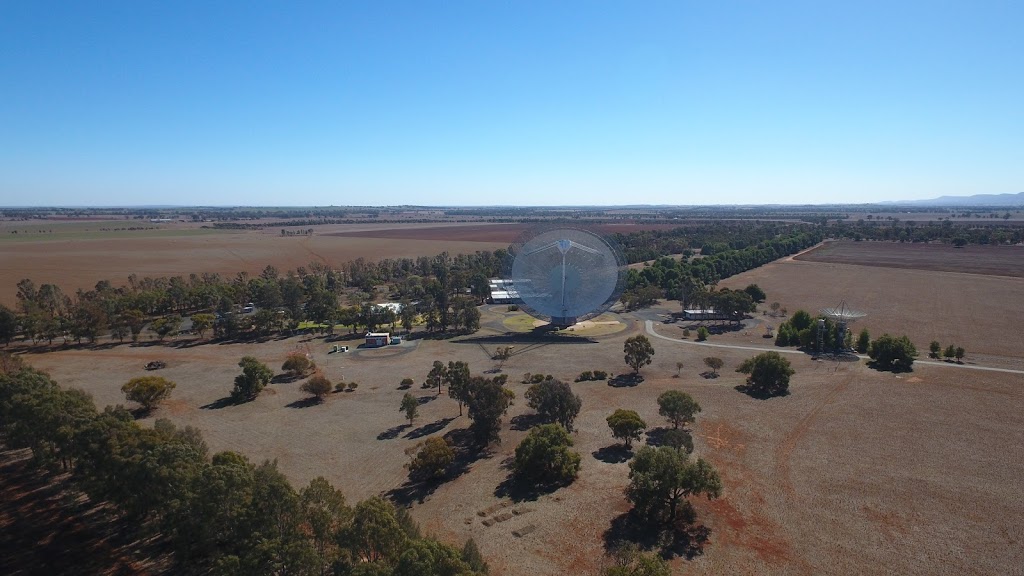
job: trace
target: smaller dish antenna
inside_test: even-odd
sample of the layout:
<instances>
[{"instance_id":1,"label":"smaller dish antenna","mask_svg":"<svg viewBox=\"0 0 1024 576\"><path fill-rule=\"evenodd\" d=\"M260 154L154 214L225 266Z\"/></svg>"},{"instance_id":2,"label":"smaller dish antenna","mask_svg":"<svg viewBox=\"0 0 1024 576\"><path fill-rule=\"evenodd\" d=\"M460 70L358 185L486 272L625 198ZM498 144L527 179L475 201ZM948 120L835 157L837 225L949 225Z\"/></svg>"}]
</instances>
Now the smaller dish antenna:
<instances>
[{"instance_id":1,"label":"smaller dish antenna","mask_svg":"<svg viewBox=\"0 0 1024 576\"><path fill-rule=\"evenodd\" d=\"M825 308L820 310L821 315L833 321L836 325L835 340L832 346L832 351L836 354L849 354L853 352L846 342L846 337L849 330L848 325L866 316L866 313L852 308L843 300L837 307ZM825 323L823 320L818 323L817 350L819 354L824 354L828 345Z\"/></svg>"}]
</instances>

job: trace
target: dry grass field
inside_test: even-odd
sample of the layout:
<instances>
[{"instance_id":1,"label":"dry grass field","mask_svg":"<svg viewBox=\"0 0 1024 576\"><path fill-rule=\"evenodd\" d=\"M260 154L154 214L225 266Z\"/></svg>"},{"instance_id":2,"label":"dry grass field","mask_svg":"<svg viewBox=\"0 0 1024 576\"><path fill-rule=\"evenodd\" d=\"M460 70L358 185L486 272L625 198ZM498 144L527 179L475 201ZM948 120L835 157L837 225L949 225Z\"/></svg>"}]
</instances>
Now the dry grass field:
<instances>
[{"instance_id":1,"label":"dry grass field","mask_svg":"<svg viewBox=\"0 0 1024 576\"><path fill-rule=\"evenodd\" d=\"M726 488L723 499L698 502L699 520L711 529L710 541L695 559L672 561L679 574L810 574L827 573L976 574L1011 573L1024 563L1020 478L1024 476L1024 375L967 372L963 369L923 366L904 376L875 372L864 365L820 363L800 354L789 357L797 371L788 397L757 401L733 389L743 378L732 369L754 352L697 346L652 338L657 353L640 386L617 388L600 381L574 384L584 403L573 440L584 459L579 479L568 487L526 502L510 499L499 488L508 477L507 462L526 430L523 372L550 373L569 381L582 370L601 369L623 373L622 342L665 308L619 317L626 329L613 335L562 343L516 343L515 355L503 367L518 398L505 419L501 444L487 457L471 463L466 473L428 493L413 493L413 514L428 532L457 541L474 536L496 574L594 574L600 568L605 533L629 506L623 494L629 467L605 449L615 444L603 419L617 407L636 409L652 428L665 425L657 414L657 395L676 388L692 394L704 408L695 427L696 454L710 459L720 471ZM254 459L274 458L297 486L321 474L343 489L350 501L397 489L404 496L406 450L427 436L444 434L469 425L453 400L418 387L433 360L467 360L475 374L493 367L494 333L502 331L503 306L484 312L484 331L455 341L415 340L384 349L328 355L324 340L298 337L252 344L120 346L99 350L69 350L30 355L28 359L64 384L90 390L99 405L123 401L119 387L153 358L169 362L161 374L179 383L171 399L152 415L201 428L212 450L239 450ZM254 403L223 407L239 358L250 353L278 369L287 352L307 349L332 380L358 381L357 391L332 394L325 403L309 405L295 383L272 384ZM423 399L419 419L410 427L398 409L403 392L396 387L404 376L418 381L412 392ZM703 379L701 359L712 353L727 362L719 379ZM776 273L823 265L797 261L777 264ZM657 324L657 332L678 338L678 326ZM676 361L686 364L681 378L674 378ZM742 331L729 337L741 342Z\"/></svg>"},{"instance_id":2,"label":"dry grass field","mask_svg":"<svg viewBox=\"0 0 1024 576\"><path fill-rule=\"evenodd\" d=\"M937 340L944 345L954 343L966 348L968 356L999 356L1019 358L1024 356L1024 334L1019 327L1024 315L1024 278L910 268L913 264L906 252L910 244L851 243L841 248L841 255L862 248L867 252L859 261L866 261L872 255L892 251L907 267L897 268L819 261L808 261L808 257L825 260L831 252L811 251L794 259L784 259L721 281L723 287L740 288L755 282L767 293L768 302L777 301L791 313L801 308L813 313L821 308L836 306L843 299L851 306L869 314L853 326L856 331L865 326L875 337L883 332L908 335L919 349L926 352L930 341ZM1005 268L1020 266L1018 253L987 246L991 250L986 258L978 257L988 267L994 262ZM916 245L936 249L936 255L922 258L926 265L941 259L946 249L939 245Z\"/></svg>"},{"instance_id":3,"label":"dry grass field","mask_svg":"<svg viewBox=\"0 0 1024 576\"><path fill-rule=\"evenodd\" d=\"M969 245L959 248L945 244L833 241L795 257L796 260L908 269L940 271L1002 276L1024 277L1024 246Z\"/></svg>"},{"instance_id":4,"label":"dry grass field","mask_svg":"<svg viewBox=\"0 0 1024 576\"><path fill-rule=\"evenodd\" d=\"M314 261L336 264L361 257L369 260L436 255L444 251L454 254L505 248L509 242L470 239L457 241L423 238L414 241L378 231L371 237L337 236L346 231L362 231L382 226L361 224L316 226L314 235L282 237L279 230L245 231L199 229L197 225L173 224L160 229L129 232L101 232L98 228L127 225L123 222L65 223L70 229L60 232L62 223L46 223L47 227L58 231L52 235L20 235L0 234L0 303L10 305L15 302L16 282L29 277L37 284L56 283L69 295L79 288L92 288L97 281L106 279L118 285L126 284L129 274L157 277L212 272L227 276L240 272L257 273L270 264L283 271L306 265ZM436 224L394 224L386 226L399 234L410 229L428 229ZM477 224L474 229L487 227Z\"/></svg>"}]
</instances>

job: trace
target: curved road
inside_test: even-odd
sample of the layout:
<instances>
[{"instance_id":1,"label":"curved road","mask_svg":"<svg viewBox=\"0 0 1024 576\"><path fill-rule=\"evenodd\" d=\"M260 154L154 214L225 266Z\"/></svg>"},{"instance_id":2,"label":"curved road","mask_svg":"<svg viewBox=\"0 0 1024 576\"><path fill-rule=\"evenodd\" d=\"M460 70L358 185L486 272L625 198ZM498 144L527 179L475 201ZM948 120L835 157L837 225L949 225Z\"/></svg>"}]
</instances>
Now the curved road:
<instances>
[{"instance_id":1,"label":"curved road","mask_svg":"<svg viewBox=\"0 0 1024 576\"><path fill-rule=\"evenodd\" d=\"M661 339L696 346L755 351L759 352L772 351L788 354L806 355L806 353L798 350L776 347L763 347L708 343L674 338L658 334L654 329L652 320L645 320L647 334ZM956 364L923 360L915 360L914 364L976 370L996 372L1024 375L1024 370L1009 369L963 364ZM866 355L856 355L861 359L870 359Z\"/></svg>"}]
</instances>

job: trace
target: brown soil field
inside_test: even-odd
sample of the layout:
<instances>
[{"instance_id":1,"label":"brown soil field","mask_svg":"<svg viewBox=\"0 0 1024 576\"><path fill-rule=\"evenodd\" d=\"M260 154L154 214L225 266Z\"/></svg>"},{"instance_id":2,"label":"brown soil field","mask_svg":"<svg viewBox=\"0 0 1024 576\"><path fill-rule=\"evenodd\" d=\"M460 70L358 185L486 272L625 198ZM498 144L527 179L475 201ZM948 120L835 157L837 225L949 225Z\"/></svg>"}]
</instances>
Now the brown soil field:
<instances>
[{"instance_id":1,"label":"brown soil field","mask_svg":"<svg viewBox=\"0 0 1024 576\"><path fill-rule=\"evenodd\" d=\"M835 241L798 255L794 259L808 261L923 270L946 271L1001 276L1024 277L1024 246L993 246L971 245L960 248L945 244Z\"/></svg>"},{"instance_id":2,"label":"brown soil field","mask_svg":"<svg viewBox=\"0 0 1024 576\"><path fill-rule=\"evenodd\" d=\"M926 353L930 342L937 339L943 346L953 343L966 348L968 361L974 355L989 355L1019 358L1024 356L1024 334L1019 327L1024 315L1024 278L806 261L801 256L796 259L784 259L723 280L719 286L740 289L751 283L757 283L767 294L766 304L777 301L791 313L801 308L813 313L822 308L835 306L844 300L852 307L867 313L866 317L851 325L855 333L866 327L874 337L884 333L909 336L920 352ZM878 248L891 247L900 251L904 246L896 244L880 244ZM776 325L785 319L764 317L764 321Z\"/></svg>"},{"instance_id":3,"label":"brown soil field","mask_svg":"<svg viewBox=\"0 0 1024 576\"><path fill-rule=\"evenodd\" d=\"M427 227L413 226L394 227L370 230L333 233L334 236L355 237L410 239L417 240L474 241L485 241L511 243L519 239L522 234L534 226L534 224L474 224L476 225L436 226ZM583 222L578 225L602 234L623 233L623 234L648 230L665 230L675 228L680 224L636 224L632 223L612 224L587 224Z\"/></svg>"},{"instance_id":4,"label":"brown soil field","mask_svg":"<svg viewBox=\"0 0 1024 576\"><path fill-rule=\"evenodd\" d=\"M118 285L125 284L130 274L155 277L214 272L229 277L239 272L257 273L270 264L283 271L306 265L313 261L335 264L361 257L371 260L408 257L431 256L447 251L454 254L508 247L508 242L465 240L460 241L423 239L413 242L405 239L384 237L341 237L325 234L318 229L313 236L280 237L279 231L221 231L192 235L149 237L143 232L115 238L96 237L83 239L24 241L0 241L0 303L11 305L15 303L16 283L24 278L31 278L36 284L55 283L70 295L78 288L90 288L104 278ZM342 226L323 227L328 233L343 229Z\"/></svg>"},{"instance_id":5,"label":"brown soil field","mask_svg":"<svg viewBox=\"0 0 1024 576\"><path fill-rule=\"evenodd\" d=\"M901 376L873 371L861 363L819 363L804 355L789 355L796 371L789 396L756 401L733 388L744 380L732 369L753 352L716 348L726 365L718 379L701 378L707 348L652 338L656 353L641 385L615 388L602 381L572 384L584 403L572 438L583 459L579 478L572 485L532 500L513 500L502 492L510 456L527 431L526 385L517 383L522 372L550 373L569 382L582 370L628 371L622 360L622 340L643 330L643 321L669 308L617 316L627 329L611 336L553 342L520 341L504 367L517 398L504 421L502 441L489 456L471 463L466 473L414 499L412 513L426 531L457 543L472 535L497 575L596 574L602 562L604 534L629 507L622 491L628 481L628 464L616 460L605 418L616 408L636 409L652 428L666 425L657 413L656 397L665 390L678 389L691 393L703 409L694 428L695 454L710 459L721 472L725 488L722 499L696 502L700 522L711 529L710 540L695 559L672 561L679 574L811 574L828 573L975 574L1012 573L1024 563L1024 502L1020 497L1020 479L1024 473L1024 376L925 365ZM445 434L469 425L453 400L415 386L411 391L423 399L420 418L410 427L398 408L404 392L396 387L405 376L422 382L433 360L466 360L475 374L495 367L490 355L499 344L504 306L484 310L484 330L452 341L414 340L390 348L329 355L321 338L297 337L252 344L120 345L104 349L72 349L26 356L33 365L49 371L61 384L89 390L99 405L123 402L119 388L150 360L163 359L169 364L160 374L178 383L172 398L143 423L162 417L201 428L212 450L237 450L256 460L274 459L298 487L321 474L343 490L350 501L404 487L406 451L427 436ZM297 382L273 384L255 401L237 406L222 406L242 355L254 355L276 368L292 350L308 350L330 379L359 382L356 392L332 394L323 404L307 404ZM803 262L775 263L774 273L790 276L806 267L840 266ZM677 337L678 327L658 325L657 331ZM673 377L677 360L685 364L681 379ZM871 274L916 272L871 268Z\"/></svg>"}]
</instances>

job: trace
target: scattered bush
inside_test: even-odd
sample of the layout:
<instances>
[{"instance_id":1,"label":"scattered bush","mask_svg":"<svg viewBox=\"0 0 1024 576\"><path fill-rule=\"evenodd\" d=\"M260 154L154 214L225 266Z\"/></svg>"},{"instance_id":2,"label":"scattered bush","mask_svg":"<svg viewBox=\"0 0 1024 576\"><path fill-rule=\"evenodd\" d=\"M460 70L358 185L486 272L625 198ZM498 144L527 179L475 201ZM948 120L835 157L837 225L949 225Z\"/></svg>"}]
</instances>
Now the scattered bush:
<instances>
[{"instance_id":1,"label":"scattered bush","mask_svg":"<svg viewBox=\"0 0 1024 576\"><path fill-rule=\"evenodd\" d=\"M235 402L253 400L271 380L273 373L270 368L253 357L247 356L242 358L238 365L242 368L242 374L236 376L231 396Z\"/></svg>"},{"instance_id":2,"label":"scattered bush","mask_svg":"<svg viewBox=\"0 0 1024 576\"><path fill-rule=\"evenodd\" d=\"M609 376L607 372L602 370L594 370L593 373L593 380L598 381L606 380Z\"/></svg>"},{"instance_id":3,"label":"scattered bush","mask_svg":"<svg viewBox=\"0 0 1024 576\"><path fill-rule=\"evenodd\" d=\"M342 392L346 389L346 384L343 382L338 382L334 387L334 391L337 392Z\"/></svg>"},{"instance_id":4,"label":"scattered bush","mask_svg":"<svg viewBox=\"0 0 1024 576\"><path fill-rule=\"evenodd\" d=\"M408 465L411 474L434 479L443 477L448 467L453 463L456 455L448 440L438 437L433 437L428 439L423 443L416 445L419 449L413 459Z\"/></svg>"},{"instance_id":5,"label":"scattered bush","mask_svg":"<svg viewBox=\"0 0 1024 576\"><path fill-rule=\"evenodd\" d=\"M580 373L580 374L575 380L576 382L589 381L594 380L593 371L585 371Z\"/></svg>"},{"instance_id":6,"label":"scattered bush","mask_svg":"<svg viewBox=\"0 0 1024 576\"><path fill-rule=\"evenodd\" d=\"M321 373L315 374L300 386L300 390L314 396L321 401L332 389L332 385L328 378Z\"/></svg>"},{"instance_id":7,"label":"scattered bush","mask_svg":"<svg viewBox=\"0 0 1024 576\"><path fill-rule=\"evenodd\" d=\"M401 382L399 388L401 390L406 390L410 388L414 384L414 380L411 378L404 378Z\"/></svg>"},{"instance_id":8,"label":"scattered bush","mask_svg":"<svg viewBox=\"0 0 1024 576\"><path fill-rule=\"evenodd\" d=\"M347 391L352 392L356 390L358 386L358 383L354 382L352 382L348 384Z\"/></svg>"},{"instance_id":9,"label":"scattered bush","mask_svg":"<svg viewBox=\"0 0 1024 576\"><path fill-rule=\"evenodd\" d=\"M294 377L298 378L306 375L313 371L316 367L314 362L305 354L300 352L293 352L288 355L281 369L287 372Z\"/></svg>"},{"instance_id":10,"label":"scattered bush","mask_svg":"<svg viewBox=\"0 0 1024 576\"><path fill-rule=\"evenodd\" d=\"M613 414L607 417L606 421L612 432L614 438L623 440L627 449L630 448L633 440L638 440L642 432L646 429L647 425L634 410L617 409Z\"/></svg>"},{"instance_id":11,"label":"scattered bush","mask_svg":"<svg viewBox=\"0 0 1024 576\"><path fill-rule=\"evenodd\" d=\"M697 335L697 341L706 341L709 335L709 332L706 327L701 326L698 330Z\"/></svg>"},{"instance_id":12,"label":"scattered bush","mask_svg":"<svg viewBox=\"0 0 1024 576\"><path fill-rule=\"evenodd\" d=\"M677 390L671 390L663 393L658 397L657 402L659 406L659 414L663 416L673 424L673 428L678 428L683 425L693 422L696 414L701 411L700 405L689 395Z\"/></svg>"},{"instance_id":13,"label":"scattered bush","mask_svg":"<svg viewBox=\"0 0 1024 576\"><path fill-rule=\"evenodd\" d=\"M169 397L171 392L176 387L175 383L158 376L135 377L121 387L127 400L141 404L144 409L148 411L156 407L160 402Z\"/></svg>"}]
</instances>

